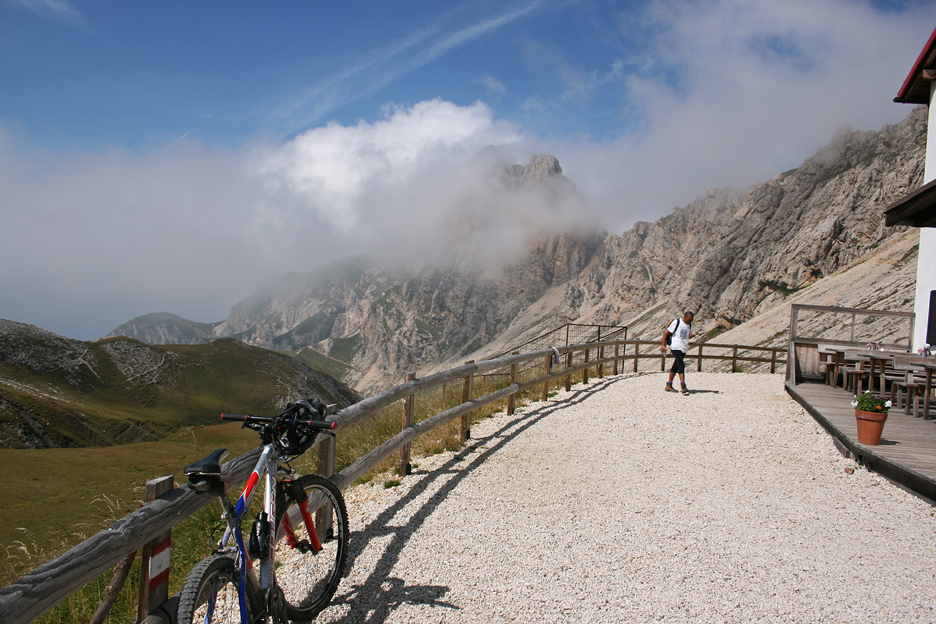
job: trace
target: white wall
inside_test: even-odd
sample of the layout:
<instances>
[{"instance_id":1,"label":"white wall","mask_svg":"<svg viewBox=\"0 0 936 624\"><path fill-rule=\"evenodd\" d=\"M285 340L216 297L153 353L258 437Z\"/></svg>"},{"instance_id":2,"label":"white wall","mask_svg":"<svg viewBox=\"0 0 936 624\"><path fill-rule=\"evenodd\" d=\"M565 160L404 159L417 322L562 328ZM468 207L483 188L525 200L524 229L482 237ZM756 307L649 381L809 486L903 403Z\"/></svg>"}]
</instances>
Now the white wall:
<instances>
[{"instance_id":1,"label":"white wall","mask_svg":"<svg viewBox=\"0 0 936 624\"><path fill-rule=\"evenodd\" d=\"M920 240L914 312L916 316L914 329L913 350L920 348L926 343L926 333L929 310L930 291L936 290L936 228L920 228ZM928 117L926 156L924 176L924 184L929 182L936 178L936 112L936 108L933 104L933 97L936 92L936 80L931 83L930 103Z\"/></svg>"}]
</instances>

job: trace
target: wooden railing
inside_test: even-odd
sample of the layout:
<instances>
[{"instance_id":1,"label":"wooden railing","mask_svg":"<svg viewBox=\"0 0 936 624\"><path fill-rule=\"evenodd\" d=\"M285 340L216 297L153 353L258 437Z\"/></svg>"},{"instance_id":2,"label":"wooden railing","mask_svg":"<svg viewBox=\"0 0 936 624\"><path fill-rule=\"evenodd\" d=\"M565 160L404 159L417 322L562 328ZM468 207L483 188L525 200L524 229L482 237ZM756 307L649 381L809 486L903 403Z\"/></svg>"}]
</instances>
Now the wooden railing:
<instances>
[{"instance_id":1,"label":"wooden railing","mask_svg":"<svg viewBox=\"0 0 936 624\"><path fill-rule=\"evenodd\" d=\"M910 351L913 338L915 318L915 313L824 306L793 304L791 308L791 316L787 352L787 383L794 385L799 381L809 379L821 379L819 349L820 344L857 348L861 348L873 341L883 348L905 351Z\"/></svg>"},{"instance_id":2,"label":"wooden railing","mask_svg":"<svg viewBox=\"0 0 936 624\"><path fill-rule=\"evenodd\" d=\"M330 419L336 421L338 432L394 403L404 402L404 412L410 411L416 394L455 382L462 386L461 403L416 423L405 419L402 430L334 475L335 450L333 437L326 437L317 444L319 457L318 471L329 477L342 491L395 452L401 451L400 470L407 471L409 446L416 437L460 417L463 442L469 434L471 412L489 404L507 400L507 413L513 413L518 392L539 387L542 400L547 398L550 384L561 379L569 390L574 375L580 374L586 384L592 368L597 375L624 373L630 359L633 371L655 369L655 361L660 360L660 370L665 370L667 356L659 351L660 342L618 340L605 342L559 347L467 364L420 378L408 376L406 382L343 409ZM24 624L37 618L88 583L145 547L212 501L182 486L173 489L0 591L0 621L4 624ZM697 360L697 370L702 371L702 360L732 361L731 371L736 371L740 362L769 364L772 373L785 349L736 345L692 344L686 360ZM245 480L258 459L260 450L256 449L225 464L221 471L227 491ZM503 375L504 385L482 396L473 397L475 377ZM164 617L154 610L144 621L148 624L163 621ZM771 352L770 357L760 357L760 352Z\"/></svg>"}]
</instances>

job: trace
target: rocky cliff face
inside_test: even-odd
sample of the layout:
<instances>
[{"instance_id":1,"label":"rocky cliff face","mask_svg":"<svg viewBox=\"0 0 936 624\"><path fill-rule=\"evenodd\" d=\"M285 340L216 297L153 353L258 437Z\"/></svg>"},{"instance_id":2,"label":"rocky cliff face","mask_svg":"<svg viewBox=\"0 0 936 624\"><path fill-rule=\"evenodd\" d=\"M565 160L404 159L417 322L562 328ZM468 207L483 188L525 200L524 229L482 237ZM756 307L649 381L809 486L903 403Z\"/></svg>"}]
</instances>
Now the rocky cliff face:
<instances>
[{"instance_id":1,"label":"rocky cliff face","mask_svg":"<svg viewBox=\"0 0 936 624\"><path fill-rule=\"evenodd\" d=\"M362 390L397 382L405 370L424 371L495 353L566 322L627 324L630 337L657 336L664 321L685 309L694 309L707 330L734 327L860 258L903 229L883 227L882 212L888 204L922 184L926 109L918 108L902 122L875 132L839 131L832 142L797 168L747 190L715 189L653 223L639 223L621 235L602 233L535 234L527 238L524 254L497 265L470 262L456 252L442 262L416 270L382 268L367 258L356 258L307 274L286 275L234 307L229 318L214 329L214 336L232 336L251 344L278 349L310 348L354 366L348 380ZM580 201L554 157L535 157L526 167L502 167L502 186L520 192L537 188L544 215L553 201ZM464 232L475 230L478 214L468 210Z\"/></svg>"},{"instance_id":2,"label":"rocky cliff face","mask_svg":"<svg viewBox=\"0 0 936 624\"><path fill-rule=\"evenodd\" d=\"M722 328L733 327L863 256L902 228L884 228L882 215L884 207L922 184L926 124L925 109L919 107L900 124L884 127L880 132L839 130L832 142L798 168L741 193L721 189L710 192L655 223L640 223L620 237L609 237L602 248L600 261L569 285L567 299L582 301L574 310L577 316L599 320L630 319L663 302L671 315L687 307Z\"/></svg>"},{"instance_id":3,"label":"rocky cliff face","mask_svg":"<svg viewBox=\"0 0 936 624\"><path fill-rule=\"evenodd\" d=\"M426 362L455 361L495 340L523 310L534 304L549 288L562 284L585 268L603 239L595 234L536 236L527 240L525 252L518 259L501 264L478 261L476 255L463 251L475 243L453 245L452 253L440 262L417 269L386 269L363 257L347 260L308 274L292 274L277 280L234 307L229 318L216 328L215 335L235 337L251 344L277 349L311 348L353 366L352 379L360 389L398 382L400 371L425 369ZM522 193L525 201L534 193L545 205L576 198L574 186L563 175L555 157L537 156L525 167L505 167L498 171L499 183L510 192ZM497 215L467 206L461 236L490 230Z\"/></svg>"}]
</instances>

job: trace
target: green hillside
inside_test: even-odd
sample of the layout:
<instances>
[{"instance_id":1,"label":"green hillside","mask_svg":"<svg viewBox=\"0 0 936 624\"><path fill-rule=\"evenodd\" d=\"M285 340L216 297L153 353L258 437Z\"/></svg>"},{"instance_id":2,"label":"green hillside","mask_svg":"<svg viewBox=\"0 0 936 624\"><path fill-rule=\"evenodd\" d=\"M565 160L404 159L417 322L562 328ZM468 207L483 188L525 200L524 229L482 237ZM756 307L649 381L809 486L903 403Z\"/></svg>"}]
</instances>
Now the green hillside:
<instances>
[{"instance_id":1,"label":"green hillside","mask_svg":"<svg viewBox=\"0 0 936 624\"><path fill-rule=\"evenodd\" d=\"M314 370L302 359L224 339L206 344L154 346L123 337L91 342L73 341L29 325L0 320L0 472L7 476L0 488L0 577L5 583L140 506L146 480L173 473L181 484L183 467L220 447L230 448L233 458L258 444L257 434L234 423L220 424L221 411L275 415L291 400L314 396L343 407L360 400L357 394L332 377Z\"/></svg>"},{"instance_id":2,"label":"green hillside","mask_svg":"<svg viewBox=\"0 0 936 624\"><path fill-rule=\"evenodd\" d=\"M229 338L205 344L156 346L121 337L92 342L72 341L35 328L4 321L0 328L0 448L91 447L160 440L186 426L216 424L220 411L276 414L287 402L304 397L317 397L344 407L359 399L354 392L330 376L313 370L304 360L247 345Z\"/></svg>"}]
</instances>

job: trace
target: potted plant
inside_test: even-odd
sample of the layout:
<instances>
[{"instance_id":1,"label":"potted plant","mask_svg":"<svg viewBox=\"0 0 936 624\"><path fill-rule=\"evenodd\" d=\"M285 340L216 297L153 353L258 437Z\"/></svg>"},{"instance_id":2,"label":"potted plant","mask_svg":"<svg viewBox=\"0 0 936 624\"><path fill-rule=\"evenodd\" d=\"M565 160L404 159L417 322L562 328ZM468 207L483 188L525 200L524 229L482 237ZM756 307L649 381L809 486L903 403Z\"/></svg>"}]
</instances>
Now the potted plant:
<instances>
[{"instance_id":1,"label":"potted plant","mask_svg":"<svg viewBox=\"0 0 936 624\"><path fill-rule=\"evenodd\" d=\"M882 397L875 395L868 390L859 395L856 395L851 404L854 408L857 421L858 443L869 445L879 445L881 434L892 402Z\"/></svg>"}]
</instances>

